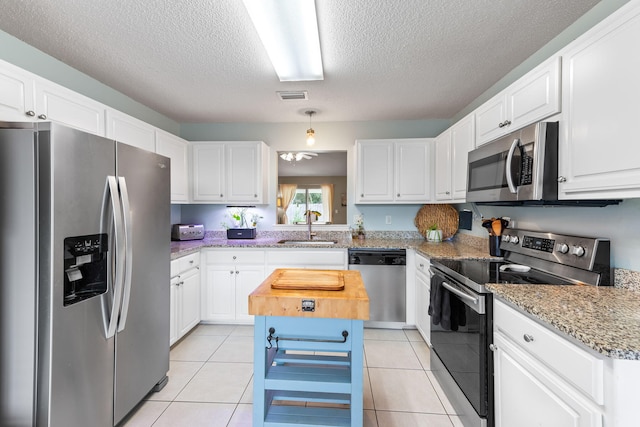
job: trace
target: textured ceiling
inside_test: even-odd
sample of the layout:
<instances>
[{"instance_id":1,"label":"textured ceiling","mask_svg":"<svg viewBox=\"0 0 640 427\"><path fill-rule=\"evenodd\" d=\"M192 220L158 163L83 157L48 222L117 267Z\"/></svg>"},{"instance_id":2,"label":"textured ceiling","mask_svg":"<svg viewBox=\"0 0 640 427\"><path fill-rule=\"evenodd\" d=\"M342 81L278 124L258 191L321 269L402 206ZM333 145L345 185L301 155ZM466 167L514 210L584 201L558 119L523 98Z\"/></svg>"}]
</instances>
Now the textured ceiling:
<instances>
[{"instance_id":1,"label":"textured ceiling","mask_svg":"<svg viewBox=\"0 0 640 427\"><path fill-rule=\"evenodd\" d=\"M303 111L310 109L319 111L313 121L343 121L451 118L503 76L567 27L598 2L589 0L316 0L325 80L312 82L279 82L241 0L3 0L0 16L0 29L18 38L178 122L302 122L308 120ZM310 100L283 102L275 95L277 90L308 90Z\"/></svg>"}]
</instances>

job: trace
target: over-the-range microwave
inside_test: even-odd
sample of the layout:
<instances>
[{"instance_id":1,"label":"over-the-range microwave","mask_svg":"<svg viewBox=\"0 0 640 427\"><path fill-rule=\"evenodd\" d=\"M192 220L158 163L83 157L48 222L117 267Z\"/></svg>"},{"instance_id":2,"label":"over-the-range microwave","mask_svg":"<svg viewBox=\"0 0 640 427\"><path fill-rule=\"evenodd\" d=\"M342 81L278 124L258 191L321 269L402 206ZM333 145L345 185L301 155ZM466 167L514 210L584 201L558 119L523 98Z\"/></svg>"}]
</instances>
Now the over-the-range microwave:
<instances>
[{"instance_id":1,"label":"over-the-range microwave","mask_svg":"<svg viewBox=\"0 0 640 427\"><path fill-rule=\"evenodd\" d=\"M537 122L479 147L468 154L467 186L466 202L495 202L507 204L511 202L536 201L556 201L558 197L558 122Z\"/></svg>"}]
</instances>

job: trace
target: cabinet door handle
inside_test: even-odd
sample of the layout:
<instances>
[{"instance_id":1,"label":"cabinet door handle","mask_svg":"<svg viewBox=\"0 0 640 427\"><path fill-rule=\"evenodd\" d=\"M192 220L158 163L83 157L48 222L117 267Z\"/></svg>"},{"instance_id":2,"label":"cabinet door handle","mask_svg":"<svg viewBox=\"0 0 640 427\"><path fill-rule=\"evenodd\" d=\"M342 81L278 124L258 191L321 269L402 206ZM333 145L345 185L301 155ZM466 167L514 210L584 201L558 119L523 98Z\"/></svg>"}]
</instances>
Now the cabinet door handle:
<instances>
[{"instance_id":1,"label":"cabinet door handle","mask_svg":"<svg viewBox=\"0 0 640 427\"><path fill-rule=\"evenodd\" d=\"M399 194L398 192L397 197L400 197L400 193Z\"/></svg>"},{"instance_id":2,"label":"cabinet door handle","mask_svg":"<svg viewBox=\"0 0 640 427\"><path fill-rule=\"evenodd\" d=\"M566 177L563 176L559 176L557 179L558 184L559 183L562 183L567 181Z\"/></svg>"},{"instance_id":3,"label":"cabinet door handle","mask_svg":"<svg viewBox=\"0 0 640 427\"><path fill-rule=\"evenodd\" d=\"M234 271L230 271L230 274L233 275L234 273Z\"/></svg>"},{"instance_id":4,"label":"cabinet door handle","mask_svg":"<svg viewBox=\"0 0 640 427\"><path fill-rule=\"evenodd\" d=\"M451 193L448 191L446 191L445 194L448 195Z\"/></svg>"},{"instance_id":5,"label":"cabinet door handle","mask_svg":"<svg viewBox=\"0 0 640 427\"><path fill-rule=\"evenodd\" d=\"M527 342L532 342L534 341L534 337L532 335L528 334L524 334L523 337L523 339Z\"/></svg>"},{"instance_id":6,"label":"cabinet door handle","mask_svg":"<svg viewBox=\"0 0 640 427\"><path fill-rule=\"evenodd\" d=\"M35 116L35 112L31 110L30 110L25 113L25 114L30 117L34 117Z\"/></svg>"},{"instance_id":7,"label":"cabinet door handle","mask_svg":"<svg viewBox=\"0 0 640 427\"><path fill-rule=\"evenodd\" d=\"M236 276L238 273L239 275L239 271L235 271Z\"/></svg>"},{"instance_id":8,"label":"cabinet door handle","mask_svg":"<svg viewBox=\"0 0 640 427\"><path fill-rule=\"evenodd\" d=\"M223 196L223 194L220 194L221 199Z\"/></svg>"},{"instance_id":9,"label":"cabinet door handle","mask_svg":"<svg viewBox=\"0 0 640 427\"><path fill-rule=\"evenodd\" d=\"M498 346L492 343L492 344L489 345L489 349L494 352L498 350Z\"/></svg>"},{"instance_id":10,"label":"cabinet door handle","mask_svg":"<svg viewBox=\"0 0 640 427\"><path fill-rule=\"evenodd\" d=\"M38 118L42 120L46 120L47 116L45 114L41 114L37 116L39 117Z\"/></svg>"}]
</instances>

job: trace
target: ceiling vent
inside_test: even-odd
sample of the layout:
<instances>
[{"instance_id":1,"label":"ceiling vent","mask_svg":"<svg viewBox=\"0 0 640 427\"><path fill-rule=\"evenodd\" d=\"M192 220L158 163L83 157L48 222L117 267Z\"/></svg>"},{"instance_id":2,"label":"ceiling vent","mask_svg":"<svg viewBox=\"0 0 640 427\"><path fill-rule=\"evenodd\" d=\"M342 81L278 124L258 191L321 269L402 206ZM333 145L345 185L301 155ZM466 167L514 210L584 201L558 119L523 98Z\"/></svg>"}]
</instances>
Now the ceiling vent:
<instances>
[{"instance_id":1,"label":"ceiling vent","mask_svg":"<svg viewBox=\"0 0 640 427\"><path fill-rule=\"evenodd\" d=\"M308 92L306 91L278 91L276 92L279 98L283 101L306 100L308 100Z\"/></svg>"}]
</instances>

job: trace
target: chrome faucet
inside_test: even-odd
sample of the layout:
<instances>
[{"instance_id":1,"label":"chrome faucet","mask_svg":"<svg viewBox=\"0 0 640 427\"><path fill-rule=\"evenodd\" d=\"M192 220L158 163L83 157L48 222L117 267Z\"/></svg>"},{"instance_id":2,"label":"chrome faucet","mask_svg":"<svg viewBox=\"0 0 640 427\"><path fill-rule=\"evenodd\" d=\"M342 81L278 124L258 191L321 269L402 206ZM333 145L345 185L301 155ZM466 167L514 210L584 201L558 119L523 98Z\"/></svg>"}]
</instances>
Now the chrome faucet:
<instances>
[{"instance_id":1,"label":"chrome faucet","mask_svg":"<svg viewBox=\"0 0 640 427\"><path fill-rule=\"evenodd\" d=\"M312 240L313 238L313 237L317 234L312 232L312 222L311 215L309 212L307 215L308 234L308 240Z\"/></svg>"}]
</instances>

